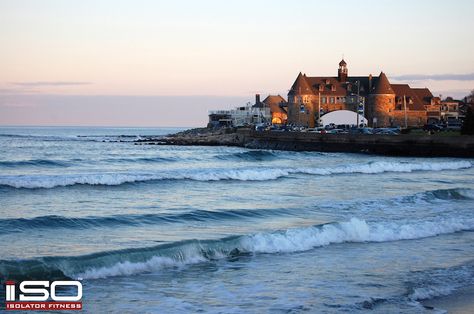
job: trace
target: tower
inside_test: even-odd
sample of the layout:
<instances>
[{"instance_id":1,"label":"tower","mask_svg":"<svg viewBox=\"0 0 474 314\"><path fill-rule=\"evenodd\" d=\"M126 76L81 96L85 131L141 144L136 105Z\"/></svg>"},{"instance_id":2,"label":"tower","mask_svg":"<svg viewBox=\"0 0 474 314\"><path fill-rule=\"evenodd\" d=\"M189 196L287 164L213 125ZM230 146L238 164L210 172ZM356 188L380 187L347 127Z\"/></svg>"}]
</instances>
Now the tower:
<instances>
[{"instance_id":1,"label":"tower","mask_svg":"<svg viewBox=\"0 0 474 314\"><path fill-rule=\"evenodd\" d=\"M395 93L385 73L381 72L379 76L374 89L369 96L369 100L370 104L368 112L369 125L370 123L375 127L380 127L389 126L391 123L391 116L394 114L390 113L395 109Z\"/></svg>"},{"instance_id":2,"label":"tower","mask_svg":"<svg viewBox=\"0 0 474 314\"><path fill-rule=\"evenodd\" d=\"M346 82L347 80L348 74L347 63L346 63L343 58L339 63L338 74L338 80L341 82Z\"/></svg>"}]
</instances>

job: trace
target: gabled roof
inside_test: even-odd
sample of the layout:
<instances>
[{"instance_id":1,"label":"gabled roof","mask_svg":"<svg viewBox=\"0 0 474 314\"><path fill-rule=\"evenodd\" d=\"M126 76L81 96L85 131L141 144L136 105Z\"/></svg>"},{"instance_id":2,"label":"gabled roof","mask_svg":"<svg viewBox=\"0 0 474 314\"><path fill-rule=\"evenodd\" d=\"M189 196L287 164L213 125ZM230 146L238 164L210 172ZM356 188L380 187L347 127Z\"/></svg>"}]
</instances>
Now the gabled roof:
<instances>
[{"instance_id":1,"label":"gabled roof","mask_svg":"<svg viewBox=\"0 0 474 314\"><path fill-rule=\"evenodd\" d=\"M389 81L385 74L386 73L381 72L379 76L378 80L375 87L374 94L380 94L378 95L389 94L395 94L394 90L393 90Z\"/></svg>"},{"instance_id":2,"label":"gabled roof","mask_svg":"<svg viewBox=\"0 0 474 314\"><path fill-rule=\"evenodd\" d=\"M285 104L287 103L285 99L282 96L278 95L268 95L263 101L264 104L269 107L271 112L273 113L275 112L286 113L285 110L280 107L281 102L282 103Z\"/></svg>"},{"instance_id":3,"label":"gabled roof","mask_svg":"<svg viewBox=\"0 0 474 314\"><path fill-rule=\"evenodd\" d=\"M423 103L425 105L430 105L431 103L431 99L434 97L428 88L412 88L413 91Z\"/></svg>"},{"instance_id":4,"label":"gabled roof","mask_svg":"<svg viewBox=\"0 0 474 314\"><path fill-rule=\"evenodd\" d=\"M307 81L312 88L312 93L316 94L316 95L320 92L325 95L341 96L345 96L347 93L345 86L345 83L340 82L337 77L306 77ZM320 86L322 86L322 91L319 90ZM332 86L334 86L335 90L332 89Z\"/></svg>"},{"instance_id":5,"label":"gabled roof","mask_svg":"<svg viewBox=\"0 0 474 314\"><path fill-rule=\"evenodd\" d=\"M410 110L425 110L425 104L415 91L415 89L409 88L411 87L407 84L392 84L392 87L396 94L397 98L399 97L403 98L405 95L407 108Z\"/></svg>"},{"instance_id":6,"label":"gabled roof","mask_svg":"<svg viewBox=\"0 0 474 314\"><path fill-rule=\"evenodd\" d=\"M307 77L300 72L297 78L292 86L290 91L289 94L312 94L313 92L311 88L306 79Z\"/></svg>"}]
</instances>

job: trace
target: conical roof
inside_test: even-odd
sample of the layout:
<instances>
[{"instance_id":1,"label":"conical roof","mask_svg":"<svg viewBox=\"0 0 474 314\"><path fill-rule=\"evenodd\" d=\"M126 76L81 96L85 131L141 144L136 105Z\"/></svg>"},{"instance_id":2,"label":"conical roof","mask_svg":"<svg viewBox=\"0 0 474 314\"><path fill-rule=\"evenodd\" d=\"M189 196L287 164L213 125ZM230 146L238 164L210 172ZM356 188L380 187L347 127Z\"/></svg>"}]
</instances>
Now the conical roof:
<instances>
[{"instance_id":1,"label":"conical roof","mask_svg":"<svg viewBox=\"0 0 474 314\"><path fill-rule=\"evenodd\" d=\"M311 87L310 86L306 79L306 76L305 76L300 72L297 78L292 86L290 93L295 94L308 94L312 93Z\"/></svg>"},{"instance_id":2,"label":"conical roof","mask_svg":"<svg viewBox=\"0 0 474 314\"><path fill-rule=\"evenodd\" d=\"M343 60L345 59L342 59L339 64L339 66L345 66L348 64Z\"/></svg>"},{"instance_id":3,"label":"conical roof","mask_svg":"<svg viewBox=\"0 0 474 314\"><path fill-rule=\"evenodd\" d=\"M395 94L395 93L386 75L382 72L381 72L378 79L377 84L376 83L374 94Z\"/></svg>"}]
</instances>

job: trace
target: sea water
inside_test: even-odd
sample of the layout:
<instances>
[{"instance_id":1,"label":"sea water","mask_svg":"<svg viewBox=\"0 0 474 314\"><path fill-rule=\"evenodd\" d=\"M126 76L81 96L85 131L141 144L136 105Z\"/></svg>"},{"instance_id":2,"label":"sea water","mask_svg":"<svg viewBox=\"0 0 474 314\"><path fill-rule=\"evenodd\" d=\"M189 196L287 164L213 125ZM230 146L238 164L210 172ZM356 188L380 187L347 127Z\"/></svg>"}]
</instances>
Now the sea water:
<instances>
[{"instance_id":1,"label":"sea water","mask_svg":"<svg viewBox=\"0 0 474 314\"><path fill-rule=\"evenodd\" d=\"M122 312L178 313L189 312L249 313L276 312L360 312L364 311L418 313L425 311L419 300L455 293L457 289L474 284L474 159L386 157L361 154L251 150L234 147L214 147L137 145L136 140L153 135L158 136L176 132L181 129L153 128L30 128L2 127L0 131L0 280L37 280L79 279L84 287L83 305L85 313Z\"/></svg>"}]
</instances>

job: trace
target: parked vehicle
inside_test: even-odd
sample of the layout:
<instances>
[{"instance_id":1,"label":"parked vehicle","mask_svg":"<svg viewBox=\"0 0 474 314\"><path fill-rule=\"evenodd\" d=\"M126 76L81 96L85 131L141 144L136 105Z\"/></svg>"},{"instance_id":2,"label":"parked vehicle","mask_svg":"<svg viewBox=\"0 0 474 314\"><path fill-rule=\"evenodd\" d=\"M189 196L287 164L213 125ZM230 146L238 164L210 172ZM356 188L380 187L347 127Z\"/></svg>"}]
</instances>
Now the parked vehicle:
<instances>
[{"instance_id":1,"label":"parked vehicle","mask_svg":"<svg viewBox=\"0 0 474 314\"><path fill-rule=\"evenodd\" d=\"M453 122L448 122L446 125L445 129L448 131L460 131L462 127L462 123L457 121Z\"/></svg>"},{"instance_id":2,"label":"parked vehicle","mask_svg":"<svg viewBox=\"0 0 474 314\"><path fill-rule=\"evenodd\" d=\"M378 128L373 130L373 134L388 135L399 135L400 133L400 129L398 128Z\"/></svg>"},{"instance_id":3,"label":"parked vehicle","mask_svg":"<svg viewBox=\"0 0 474 314\"><path fill-rule=\"evenodd\" d=\"M424 131L428 131L432 132L430 131L438 132L442 131L444 129L443 126L435 124L426 124L428 125L424 125L423 129Z\"/></svg>"}]
</instances>

